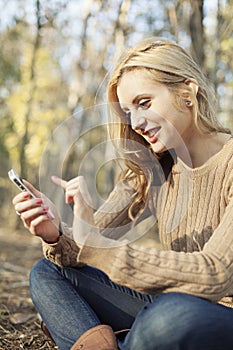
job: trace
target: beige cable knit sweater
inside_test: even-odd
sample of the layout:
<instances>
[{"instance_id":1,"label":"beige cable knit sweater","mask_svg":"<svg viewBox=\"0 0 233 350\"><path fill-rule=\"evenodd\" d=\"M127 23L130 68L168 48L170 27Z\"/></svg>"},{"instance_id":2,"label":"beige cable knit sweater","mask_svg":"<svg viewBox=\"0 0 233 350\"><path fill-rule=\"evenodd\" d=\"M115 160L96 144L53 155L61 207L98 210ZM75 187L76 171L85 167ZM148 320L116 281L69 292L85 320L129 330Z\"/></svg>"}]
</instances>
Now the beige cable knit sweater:
<instances>
[{"instance_id":1,"label":"beige cable knit sweater","mask_svg":"<svg viewBox=\"0 0 233 350\"><path fill-rule=\"evenodd\" d=\"M161 186L153 185L150 191L148 205L151 214L156 218L162 249L139 245L131 239L118 240L130 227L127 209L131 200L133 191L124 181L118 184L106 202L95 215L95 225L102 227L102 236L93 230L87 236L85 243L80 249L71 237L71 231L64 228L64 232L57 244L49 244L43 243L44 253L47 258L60 265L69 266L78 266L82 263L91 265L102 270L115 282L127 286L143 293L154 294L161 292L182 292L205 298L213 302L226 301L231 303L233 294L233 139L231 138L220 151L199 168L191 169L179 160L173 166L168 178ZM136 232L136 228L132 228L131 232Z\"/></svg>"}]
</instances>

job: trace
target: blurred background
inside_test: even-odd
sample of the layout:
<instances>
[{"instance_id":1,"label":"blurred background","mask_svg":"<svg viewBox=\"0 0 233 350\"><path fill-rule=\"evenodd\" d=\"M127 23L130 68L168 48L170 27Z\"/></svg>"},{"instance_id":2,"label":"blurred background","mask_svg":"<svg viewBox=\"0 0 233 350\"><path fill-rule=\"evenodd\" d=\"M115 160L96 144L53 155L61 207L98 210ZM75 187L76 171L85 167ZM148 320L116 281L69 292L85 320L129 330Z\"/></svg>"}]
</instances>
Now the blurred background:
<instances>
[{"instance_id":1,"label":"blurred background","mask_svg":"<svg viewBox=\"0 0 233 350\"><path fill-rule=\"evenodd\" d=\"M8 170L12 168L51 198L58 206L63 219L69 223L72 219L72 209L64 204L63 193L52 184L50 176L54 174L69 179L80 174L85 176L90 191L97 201L93 204L97 207L110 191L117 171L114 157L106 133L106 84L116 61L124 50L145 37L160 36L177 42L189 51L198 62L212 83L217 96L218 117L224 125L233 129L233 66L233 41L232 28L233 0L227 0L38 0L0 0L0 349L10 350L27 349L39 350L44 349L58 349L40 332L40 321L30 299L28 279L31 267L42 255L40 241L25 231L11 204L13 196L18 193L17 188L8 180Z\"/></svg>"},{"instance_id":2,"label":"blurred background","mask_svg":"<svg viewBox=\"0 0 233 350\"><path fill-rule=\"evenodd\" d=\"M13 210L11 199L18 191L9 181L7 173L10 168L14 168L21 176L40 188L56 202L61 200L48 176L55 174L68 179L79 174L84 157L89 154L84 173L91 178L94 171L98 180L97 188L104 198L111 189L114 178L114 167L107 151L99 146L94 155L89 151L106 139L106 120L104 104L105 100L105 88L111 70L125 47L131 46L145 37L160 36L176 41L184 47L194 56L210 79L216 92L218 100L218 116L222 123L231 128L233 124L232 110L233 84L233 49L232 22L233 0L107 0L49 0L0 0L0 191L0 217L1 227L19 227L20 223ZM104 166L99 169L97 164L103 162ZM64 210L63 216L70 216Z\"/></svg>"}]
</instances>

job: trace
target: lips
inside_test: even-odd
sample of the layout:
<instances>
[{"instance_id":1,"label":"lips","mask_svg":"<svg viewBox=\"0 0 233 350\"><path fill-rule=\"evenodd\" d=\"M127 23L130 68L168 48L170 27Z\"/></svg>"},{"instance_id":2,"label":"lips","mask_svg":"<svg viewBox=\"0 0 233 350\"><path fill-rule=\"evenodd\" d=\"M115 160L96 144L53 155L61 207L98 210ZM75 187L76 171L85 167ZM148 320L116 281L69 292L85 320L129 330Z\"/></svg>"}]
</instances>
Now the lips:
<instances>
[{"instance_id":1,"label":"lips","mask_svg":"<svg viewBox=\"0 0 233 350\"><path fill-rule=\"evenodd\" d=\"M148 139L149 143L153 143L157 142L158 138L158 132L160 131L161 127L157 127L155 128L154 128L144 132L143 135L148 137Z\"/></svg>"}]
</instances>

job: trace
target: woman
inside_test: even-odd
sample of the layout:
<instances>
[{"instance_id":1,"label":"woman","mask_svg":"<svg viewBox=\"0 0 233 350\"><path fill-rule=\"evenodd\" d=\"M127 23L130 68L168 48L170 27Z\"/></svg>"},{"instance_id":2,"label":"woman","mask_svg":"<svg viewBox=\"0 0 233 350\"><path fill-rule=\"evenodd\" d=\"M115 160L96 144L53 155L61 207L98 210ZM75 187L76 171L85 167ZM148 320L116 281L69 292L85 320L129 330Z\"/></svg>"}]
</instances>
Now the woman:
<instances>
[{"instance_id":1,"label":"woman","mask_svg":"<svg viewBox=\"0 0 233 350\"><path fill-rule=\"evenodd\" d=\"M104 205L93 215L89 195L81 176L67 182L53 176L53 181L65 189L66 203L74 201L74 220L72 232L63 224L59 224L59 218L54 208L55 220L51 222L45 202L37 190L26 182L39 199L31 199L27 193L17 195L13 201L16 210L31 233L42 238L45 258L35 265L31 273L31 294L34 303L60 350L72 349L171 350L177 349L194 350L233 349L233 311L230 307L233 293L233 140L230 132L221 126L215 117L214 102L207 80L191 57L179 46L164 40L151 39L143 42L127 52L114 71L108 86L108 99L111 115L114 119L110 124L110 134L121 156L125 159L126 169L122 172L120 180ZM162 248L140 245L134 241L135 237L124 235L131 225L131 234L136 234L136 224L152 215L156 220ZM119 333L123 329L131 330Z\"/></svg>"}]
</instances>

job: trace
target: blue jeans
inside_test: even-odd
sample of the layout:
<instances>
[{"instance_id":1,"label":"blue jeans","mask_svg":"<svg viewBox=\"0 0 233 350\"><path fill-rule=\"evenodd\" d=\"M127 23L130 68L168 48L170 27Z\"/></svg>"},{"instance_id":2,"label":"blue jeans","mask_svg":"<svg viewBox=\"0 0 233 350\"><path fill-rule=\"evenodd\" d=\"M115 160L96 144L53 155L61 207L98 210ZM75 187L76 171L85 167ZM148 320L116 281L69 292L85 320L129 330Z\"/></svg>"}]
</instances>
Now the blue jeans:
<instances>
[{"instance_id":1,"label":"blue jeans","mask_svg":"<svg viewBox=\"0 0 233 350\"><path fill-rule=\"evenodd\" d=\"M118 339L119 350L233 350L233 310L218 304L213 304L206 300L182 293L168 293L155 296L142 294L123 286L113 283L103 272L88 266L80 268L60 267L45 259L41 259L33 268L30 275L31 295L34 304L51 333L60 350L68 350L85 331L99 324L108 324L116 331L126 328L132 328L124 339Z\"/></svg>"}]
</instances>

